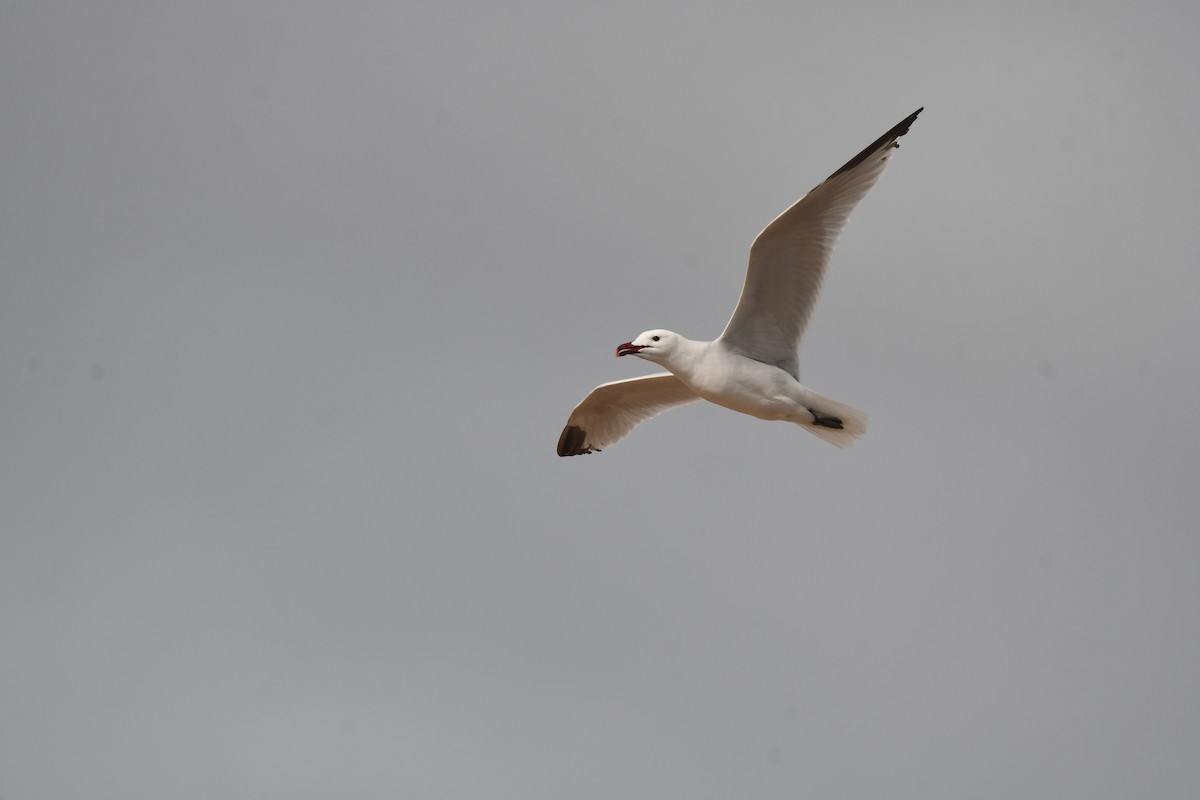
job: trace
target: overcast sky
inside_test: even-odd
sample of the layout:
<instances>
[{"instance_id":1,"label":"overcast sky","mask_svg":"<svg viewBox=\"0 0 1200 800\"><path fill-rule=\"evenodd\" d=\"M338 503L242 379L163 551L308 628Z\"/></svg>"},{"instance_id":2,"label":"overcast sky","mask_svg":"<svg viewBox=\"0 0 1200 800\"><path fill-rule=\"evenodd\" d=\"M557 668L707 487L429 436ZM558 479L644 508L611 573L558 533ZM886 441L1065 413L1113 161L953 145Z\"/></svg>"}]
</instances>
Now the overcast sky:
<instances>
[{"instance_id":1,"label":"overcast sky","mask_svg":"<svg viewBox=\"0 0 1200 800\"><path fill-rule=\"evenodd\" d=\"M1200 244L1196 234L1200 177L1199 6L1185 3L913 3L0 3L0 798L268 798L1193 798L1200 786ZM570 409L596 384L654 369L612 349L652 326L707 340L722 330L742 284L749 241L776 214L919 105L927 107L841 239L800 359L805 384L873 414L869 434L843 452L796 428L697 404L662 416L603 454L560 460L553 449Z\"/></svg>"}]
</instances>

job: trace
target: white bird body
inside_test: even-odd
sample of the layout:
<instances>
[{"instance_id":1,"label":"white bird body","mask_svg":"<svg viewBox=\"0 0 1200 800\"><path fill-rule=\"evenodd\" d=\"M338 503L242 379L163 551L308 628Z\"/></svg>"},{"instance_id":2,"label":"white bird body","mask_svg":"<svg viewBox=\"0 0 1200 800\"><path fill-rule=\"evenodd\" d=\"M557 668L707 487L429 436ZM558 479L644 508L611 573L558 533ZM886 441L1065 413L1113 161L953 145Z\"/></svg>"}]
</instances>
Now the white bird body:
<instances>
[{"instance_id":1,"label":"white bird body","mask_svg":"<svg viewBox=\"0 0 1200 800\"><path fill-rule=\"evenodd\" d=\"M748 271L741 298L724 332L715 342L693 341L669 330L649 330L617 348L617 356L635 355L663 366L669 372L604 384L593 390L574 410L558 441L559 456L592 453L616 443L639 423L668 409L701 399L761 419L793 422L839 447L849 446L867 427L869 416L853 407L819 395L798 382L798 348L834 246L853 209L880 177L891 151L923 109L918 109L784 212L761 232L752 246Z\"/></svg>"},{"instance_id":2,"label":"white bird body","mask_svg":"<svg viewBox=\"0 0 1200 800\"><path fill-rule=\"evenodd\" d=\"M807 426L818 436L841 446L846 446L865 429L869 418L861 411L821 396L803 385L784 369L743 355L720 339L711 342L693 341L667 330L646 331L623 348L637 348L635 355L663 366L697 399L702 399L723 407L764 420L787 421ZM840 427L831 427L835 420L840 423Z\"/></svg>"},{"instance_id":3,"label":"white bird body","mask_svg":"<svg viewBox=\"0 0 1200 800\"><path fill-rule=\"evenodd\" d=\"M642 357L664 366L700 398L721 406L765 420L786 420L812 422L812 415L805 409L812 393L781 368L739 355L720 341L706 342L692 341L677 335L678 339L672 351L660 359L643 353ZM643 333L633 344L647 337ZM659 335L670 332L656 331Z\"/></svg>"}]
</instances>

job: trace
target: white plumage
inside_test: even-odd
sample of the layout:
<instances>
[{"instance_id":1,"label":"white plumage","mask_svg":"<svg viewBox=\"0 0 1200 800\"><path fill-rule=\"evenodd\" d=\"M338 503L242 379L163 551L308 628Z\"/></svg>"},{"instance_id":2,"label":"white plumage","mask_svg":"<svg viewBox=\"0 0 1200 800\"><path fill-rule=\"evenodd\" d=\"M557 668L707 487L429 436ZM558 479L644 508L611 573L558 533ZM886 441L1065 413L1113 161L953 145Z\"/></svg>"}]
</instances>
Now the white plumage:
<instances>
[{"instance_id":1,"label":"white plumage","mask_svg":"<svg viewBox=\"0 0 1200 800\"><path fill-rule=\"evenodd\" d=\"M603 384L592 391L573 411L558 441L559 456L579 455L605 449L626 436L639 423L672 408L701 399L763 419L792 421L839 447L849 446L867 427L869 416L851 406L823 397L799 383L798 349L833 249L853 209L878 180L893 149L923 109L916 110L775 219L758 235L751 248L746 279L737 307L723 333L713 342L693 341L667 330L649 330L617 348L617 356L634 355L665 367L669 372Z\"/></svg>"}]
</instances>

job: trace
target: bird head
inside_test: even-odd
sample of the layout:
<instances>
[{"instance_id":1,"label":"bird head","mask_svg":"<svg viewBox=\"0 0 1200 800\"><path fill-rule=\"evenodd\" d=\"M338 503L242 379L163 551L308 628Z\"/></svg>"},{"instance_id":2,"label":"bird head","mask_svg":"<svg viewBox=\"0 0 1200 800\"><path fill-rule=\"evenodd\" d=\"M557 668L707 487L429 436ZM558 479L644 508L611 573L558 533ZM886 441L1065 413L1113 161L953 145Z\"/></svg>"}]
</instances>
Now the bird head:
<instances>
[{"instance_id":1,"label":"bird head","mask_svg":"<svg viewBox=\"0 0 1200 800\"><path fill-rule=\"evenodd\" d=\"M657 329L644 332L630 342L623 343L616 348L616 356L636 355L641 358L656 362L661 362L667 359L677 346L680 338L676 333L666 330Z\"/></svg>"}]
</instances>

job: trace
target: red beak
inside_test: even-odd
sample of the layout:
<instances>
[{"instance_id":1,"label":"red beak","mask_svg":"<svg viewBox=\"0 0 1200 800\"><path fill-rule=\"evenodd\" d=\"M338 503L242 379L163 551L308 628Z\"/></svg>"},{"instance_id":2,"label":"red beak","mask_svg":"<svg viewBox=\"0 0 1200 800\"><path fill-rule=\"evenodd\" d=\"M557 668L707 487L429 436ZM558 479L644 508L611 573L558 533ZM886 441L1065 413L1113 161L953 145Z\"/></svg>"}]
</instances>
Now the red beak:
<instances>
[{"instance_id":1,"label":"red beak","mask_svg":"<svg viewBox=\"0 0 1200 800\"><path fill-rule=\"evenodd\" d=\"M645 346L639 346L633 345L630 341L619 345L616 350L616 356L619 357L638 353Z\"/></svg>"}]
</instances>

